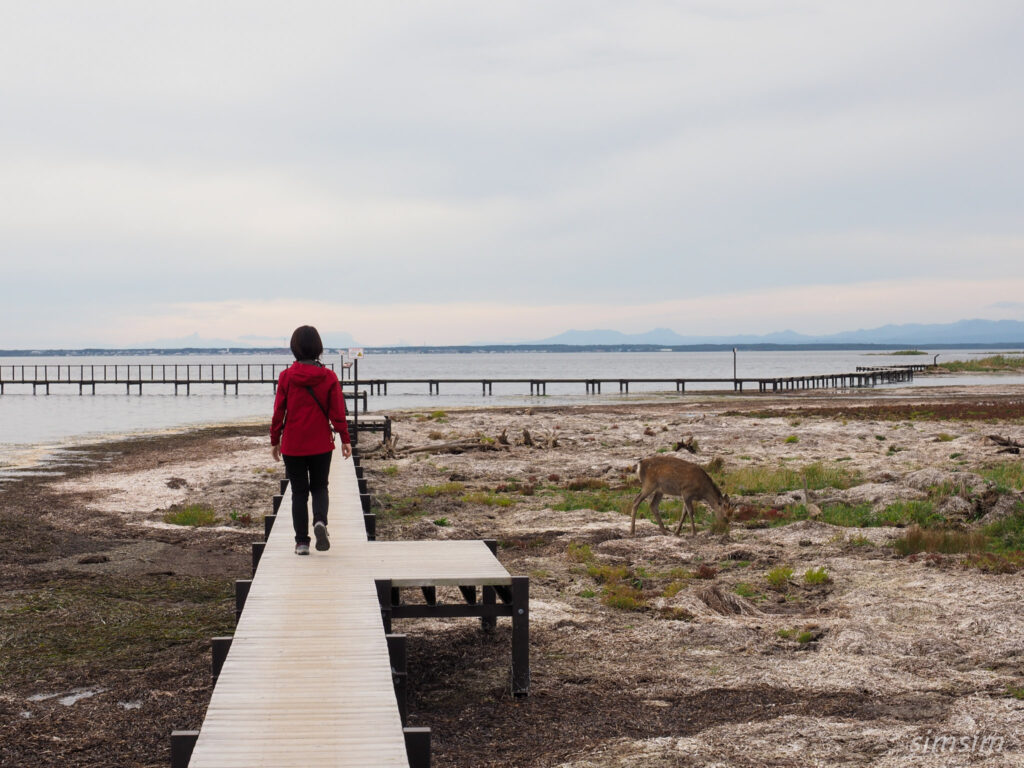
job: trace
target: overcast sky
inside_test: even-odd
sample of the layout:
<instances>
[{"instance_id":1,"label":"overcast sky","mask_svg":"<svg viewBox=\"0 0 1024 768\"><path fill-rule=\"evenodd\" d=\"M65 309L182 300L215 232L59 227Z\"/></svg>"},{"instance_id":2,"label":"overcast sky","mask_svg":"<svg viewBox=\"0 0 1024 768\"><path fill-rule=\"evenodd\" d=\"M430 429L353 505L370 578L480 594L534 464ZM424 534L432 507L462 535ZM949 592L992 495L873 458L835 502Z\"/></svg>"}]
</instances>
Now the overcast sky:
<instances>
[{"instance_id":1,"label":"overcast sky","mask_svg":"<svg viewBox=\"0 0 1024 768\"><path fill-rule=\"evenodd\" d=\"M188 336L280 343L299 323L351 334L363 344L536 340L572 328L612 328L631 333L664 326L686 335L793 331L820 333L906 322L949 322L965 318L1024 318L1024 3L977 0L614 2L405 2L0 0L0 348L141 344Z\"/></svg>"}]
</instances>

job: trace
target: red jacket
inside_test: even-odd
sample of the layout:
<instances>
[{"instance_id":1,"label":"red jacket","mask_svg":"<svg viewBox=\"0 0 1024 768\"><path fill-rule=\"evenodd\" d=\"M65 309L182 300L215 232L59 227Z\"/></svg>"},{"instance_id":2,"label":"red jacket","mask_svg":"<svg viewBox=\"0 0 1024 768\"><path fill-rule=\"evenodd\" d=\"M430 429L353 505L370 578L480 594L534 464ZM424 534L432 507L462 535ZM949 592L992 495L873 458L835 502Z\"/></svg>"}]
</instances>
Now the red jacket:
<instances>
[{"instance_id":1,"label":"red jacket","mask_svg":"<svg viewBox=\"0 0 1024 768\"><path fill-rule=\"evenodd\" d=\"M332 451L335 447L326 416L317 401L327 409L334 428L341 436L343 444L350 442L347 426L344 398L336 374L331 370L322 366L296 362L279 375L270 434L272 446L280 444L282 454L294 456L314 455ZM305 387L311 387L316 397L316 401Z\"/></svg>"}]
</instances>

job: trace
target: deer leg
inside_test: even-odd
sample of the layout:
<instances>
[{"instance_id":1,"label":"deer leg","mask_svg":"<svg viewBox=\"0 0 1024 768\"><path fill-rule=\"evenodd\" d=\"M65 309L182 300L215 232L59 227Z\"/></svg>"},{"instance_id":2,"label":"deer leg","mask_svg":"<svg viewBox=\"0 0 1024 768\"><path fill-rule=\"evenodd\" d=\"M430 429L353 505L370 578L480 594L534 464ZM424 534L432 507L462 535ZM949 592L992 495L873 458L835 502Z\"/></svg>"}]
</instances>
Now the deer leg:
<instances>
[{"instance_id":1,"label":"deer leg","mask_svg":"<svg viewBox=\"0 0 1024 768\"><path fill-rule=\"evenodd\" d=\"M696 536L695 516L694 512L693 503L691 499L687 499L685 505L686 510L688 513L691 521L691 525L692 531L691 535Z\"/></svg>"},{"instance_id":2,"label":"deer leg","mask_svg":"<svg viewBox=\"0 0 1024 768\"><path fill-rule=\"evenodd\" d=\"M655 492L650 502L650 509L660 528L663 533L668 534L669 531L664 524L658 508L658 506L663 497L662 492Z\"/></svg>"},{"instance_id":3,"label":"deer leg","mask_svg":"<svg viewBox=\"0 0 1024 768\"><path fill-rule=\"evenodd\" d=\"M635 536L635 522L639 506L649 494L642 491L634 500L631 507L631 520L630 535Z\"/></svg>"},{"instance_id":4,"label":"deer leg","mask_svg":"<svg viewBox=\"0 0 1024 768\"><path fill-rule=\"evenodd\" d=\"M675 535L680 535L682 527L688 514L690 517L694 535L695 534L694 509L693 511L692 501L688 498L684 498L684 508L681 514L680 519L675 531Z\"/></svg>"}]
</instances>

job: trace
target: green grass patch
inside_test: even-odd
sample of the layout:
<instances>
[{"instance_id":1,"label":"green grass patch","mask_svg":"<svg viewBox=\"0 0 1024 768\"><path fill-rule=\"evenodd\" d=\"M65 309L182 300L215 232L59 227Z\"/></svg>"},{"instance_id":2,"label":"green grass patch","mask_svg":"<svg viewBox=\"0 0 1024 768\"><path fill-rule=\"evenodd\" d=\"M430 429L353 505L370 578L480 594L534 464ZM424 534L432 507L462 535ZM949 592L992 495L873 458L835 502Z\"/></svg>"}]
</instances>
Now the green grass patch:
<instances>
[{"instance_id":1,"label":"green grass patch","mask_svg":"<svg viewBox=\"0 0 1024 768\"><path fill-rule=\"evenodd\" d=\"M606 564L590 563L587 567L587 572L589 576L600 583L607 584L618 582L626 579L629 575L629 569L625 566L615 566Z\"/></svg>"},{"instance_id":2,"label":"green grass patch","mask_svg":"<svg viewBox=\"0 0 1024 768\"><path fill-rule=\"evenodd\" d=\"M726 493L744 495L771 493L780 493L803 488L805 478L809 489L816 490L829 487L839 489L845 489L857 484L861 478L860 473L841 465L826 465L820 461L800 467L779 467L749 466L737 468L715 478Z\"/></svg>"},{"instance_id":3,"label":"green grass patch","mask_svg":"<svg viewBox=\"0 0 1024 768\"><path fill-rule=\"evenodd\" d=\"M939 363L938 368L949 372L981 372L1018 371L1024 369L1024 356L1006 355L1001 354L978 359L963 361L952 361Z\"/></svg>"},{"instance_id":4,"label":"green grass patch","mask_svg":"<svg viewBox=\"0 0 1024 768\"><path fill-rule=\"evenodd\" d=\"M194 527L214 526L218 521L215 511L211 506L198 503L188 505L183 508L170 510L163 517L163 522L175 525Z\"/></svg>"},{"instance_id":5,"label":"green grass patch","mask_svg":"<svg viewBox=\"0 0 1024 768\"><path fill-rule=\"evenodd\" d=\"M799 437L796 435L790 435L785 438L784 442L787 444L794 444L799 443Z\"/></svg>"},{"instance_id":6,"label":"green grass patch","mask_svg":"<svg viewBox=\"0 0 1024 768\"><path fill-rule=\"evenodd\" d=\"M382 468L381 472L386 476L393 477L398 475L399 469L397 465L389 465Z\"/></svg>"},{"instance_id":7,"label":"green grass patch","mask_svg":"<svg viewBox=\"0 0 1024 768\"><path fill-rule=\"evenodd\" d=\"M676 580L677 581L671 581L663 590L662 595L666 598L671 598L678 594L681 591L686 588L688 582Z\"/></svg>"},{"instance_id":8,"label":"green grass patch","mask_svg":"<svg viewBox=\"0 0 1024 768\"><path fill-rule=\"evenodd\" d=\"M626 513L632 501L639 492L639 488L631 489L623 489L615 490L605 489L575 490L565 490L560 501L550 506L554 511L568 511L580 509L590 509L601 512L613 511Z\"/></svg>"},{"instance_id":9,"label":"green grass patch","mask_svg":"<svg viewBox=\"0 0 1024 768\"><path fill-rule=\"evenodd\" d=\"M918 356L930 354L928 352L920 350L914 349L908 349L906 350L897 350L887 354L891 356Z\"/></svg>"},{"instance_id":10,"label":"green grass patch","mask_svg":"<svg viewBox=\"0 0 1024 768\"><path fill-rule=\"evenodd\" d=\"M769 585L776 589L781 589L787 587L789 580L793 574L793 568L786 566L778 566L766 572L765 579Z\"/></svg>"},{"instance_id":11,"label":"green grass patch","mask_svg":"<svg viewBox=\"0 0 1024 768\"><path fill-rule=\"evenodd\" d=\"M757 599L764 596L752 585L746 582L739 582L733 589L734 593L742 597L749 599Z\"/></svg>"},{"instance_id":12,"label":"green grass patch","mask_svg":"<svg viewBox=\"0 0 1024 768\"><path fill-rule=\"evenodd\" d=\"M947 554L983 553L988 545L988 537L981 531L962 532L958 531L924 529L915 525L909 529L905 535L894 542L893 546L898 553L904 556L926 552Z\"/></svg>"},{"instance_id":13,"label":"green grass patch","mask_svg":"<svg viewBox=\"0 0 1024 768\"><path fill-rule=\"evenodd\" d=\"M605 605L619 610L640 611L647 609L647 602L642 592L631 585L619 583L606 586L602 593L602 601Z\"/></svg>"},{"instance_id":14,"label":"green grass patch","mask_svg":"<svg viewBox=\"0 0 1024 768\"><path fill-rule=\"evenodd\" d=\"M381 494L374 497L373 506L378 518L385 519L427 514L428 510L425 509L424 498L420 496L395 496L388 494Z\"/></svg>"},{"instance_id":15,"label":"green grass patch","mask_svg":"<svg viewBox=\"0 0 1024 768\"><path fill-rule=\"evenodd\" d=\"M461 493L464 489L463 484L458 482L449 482L436 485L425 485L417 487L413 492L417 496L433 498L445 495L455 495Z\"/></svg>"},{"instance_id":16,"label":"green grass patch","mask_svg":"<svg viewBox=\"0 0 1024 768\"><path fill-rule=\"evenodd\" d=\"M989 465L978 472L981 476L995 485L998 492L1006 493L1012 490L1024 490L1024 463L1017 461Z\"/></svg>"},{"instance_id":17,"label":"green grass patch","mask_svg":"<svg viewBox=\"0 0 1024 768\"><path fill-rule=\"evenodd\" d=\"M513 498L505 495L481 491L477 491L468 493L460 497L460 501L466 503L479 504L489 506L508 507L513 505L517 501Z\"/></svg>"},{"instance_id":18,"label":"green grass patch","mask_svg":"<svg viewBox=\"0 0 1024 768\"><path fill-rule=\"evenodd\" d=\"M876 525L884 525L903 526L915 524L924 527L935 525L944 522L943 518L934 512L934 502L927 500L909 500L895 502L889 505L876 516Z\"/></svg>"},{"instance_id":19,"label":"green grass patch","mask_svg":"<svg viewBox=\"0 0 1024 768\"><path fill-rule=\"evenodd\" d=\"M808 569L804 574L803 579L806 584L811 585L818 585L827 583L831 581L831 577L824 566Z\"/></svg>"},{"instance_id":20,"label":"green grass patch","mask_svg":"<svg viewBox=\"0 0 1024 768\"><path fill-rule=\"evenodd\" d=\"M991 549L998 553L1024 552L1024 503L1018 502L1015 509L1015 514L1002 520L993 523L985 527L983 532L991 541Z\"/></svg>"},{"instance_id":21,"label":"green grass patch","mask_svg":"<svg viewBox=\"0 0 1024 768\"><path fill-rule=\"evenodd\" d=\"M594 557L593 553L589 544L572 541L567 548L567 557L574 562L583 563L587 563L593 561Z\"/></svg>"},{"instance_id":22,"label":"green grass patch","mask_svg":"<svg viewBox=\"0 0 1024 768\"><path fill-rule=\"evenodd\" d=\"M447 527L451 524L447 518L442 517L434 520L433 522L435 526L442 527Z\"/></svg>"},{"instance_id":23,"label":"green grass patch","mask_svg":"<svg viewBox=\"0 0 1024 768\"><path fill-rule=\"evenodd\" d=\"M590 599L596 597L597 593L593 590L588 588L580 591L579 596L583 598Z\"/></svg>"}]
</instances>

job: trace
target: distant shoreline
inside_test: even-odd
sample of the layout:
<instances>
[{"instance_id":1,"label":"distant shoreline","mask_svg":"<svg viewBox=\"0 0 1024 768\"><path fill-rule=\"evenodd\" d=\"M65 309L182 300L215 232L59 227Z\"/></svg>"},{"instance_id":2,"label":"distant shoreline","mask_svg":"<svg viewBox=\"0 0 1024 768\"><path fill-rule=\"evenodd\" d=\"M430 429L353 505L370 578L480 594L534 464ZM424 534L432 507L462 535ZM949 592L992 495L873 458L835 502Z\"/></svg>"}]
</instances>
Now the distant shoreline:
<instances>
[{"instance_id":1,"label":"distant shoreline","mask_svg":"<svg viewBox=\"0 0 1024 768\"><path fill-rule=\"evenodd\" d=\"M1024 349L1024 340L1019 342L910 344L848 343L794 344L760 343L669 345L649 344L528 344L397 346L362 347L365 354L435 354L514 353L545 352L552 353L602 352L693 352L748 351L794 352L809 351L862 351L933 349L994 349L1005 350ZM291 355L290 350L282 347L183 347L179 348L116 348L48 349L0 349L0 357L96 357L103 356L258 355ZM347 348L331 347L327 352L336 353Z\"/></svg>"}]
</instances>

